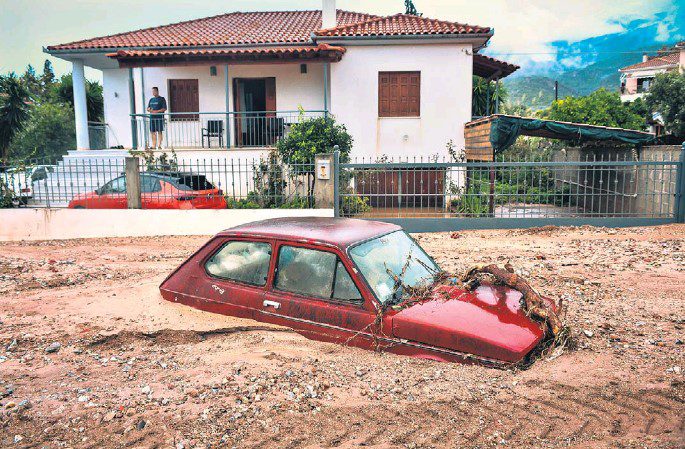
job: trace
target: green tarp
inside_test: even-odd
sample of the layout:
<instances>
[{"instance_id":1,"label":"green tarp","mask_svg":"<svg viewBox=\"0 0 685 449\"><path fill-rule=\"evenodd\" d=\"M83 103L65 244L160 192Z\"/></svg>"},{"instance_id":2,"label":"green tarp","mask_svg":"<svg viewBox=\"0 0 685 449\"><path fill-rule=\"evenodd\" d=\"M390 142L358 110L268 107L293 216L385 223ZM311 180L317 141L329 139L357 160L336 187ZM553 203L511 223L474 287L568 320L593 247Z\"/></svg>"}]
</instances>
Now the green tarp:
<instances>
[{"instance_id":1,"label":"green tarp","mask_svg":"<svg viewBox=\"0 0 685 449\"><path fill-rule=\"evenodd\" d=\"M496 154L512 145L519 135L527 135L545 137L557 139L586 141L591 140L610 140L637 145L643 145L652 142L656 137L651 134L631 130L588 125L509 116L495 116L491 122L490 135L490 142Z\"/></svg>"}]
</instances>

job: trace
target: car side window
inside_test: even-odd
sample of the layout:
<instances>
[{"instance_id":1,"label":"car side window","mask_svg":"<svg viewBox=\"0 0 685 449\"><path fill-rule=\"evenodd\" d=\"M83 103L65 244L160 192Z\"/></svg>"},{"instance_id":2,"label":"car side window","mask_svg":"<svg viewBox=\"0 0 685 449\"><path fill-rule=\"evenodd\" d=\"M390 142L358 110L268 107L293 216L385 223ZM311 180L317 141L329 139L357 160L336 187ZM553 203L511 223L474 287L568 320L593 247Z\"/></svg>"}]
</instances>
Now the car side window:
<instances>
[{"instance_id":1,"label":"car side window","mask_svg":"<svg viewBox=\"0 0 685 449\"><path fill-rule=\"evenodd\" d=\"M333 298L336 299L348 301L358 301L362 300L362 296L344 265L343 265L342 261L338 260L336 268L336 272L333 293Z\"/></svg>"},{"instance_id":2,"label":"car side window","mask_svg":"<svg viewBox=\"0 0 685 449\"><path fill-rule=\"evenodd\" d=\"M157 192L161 191L161 185L160 180L156 178L151 176L141 176L141 193L150 193Z\"/></svg>"},{"instance_id":3,"label":"car side window","mask_svg":"<svg viewBox=\"0 0 685 449\"><path fill-rule=\"evenodd\" d=\"M275 286L279 290L327 299L337 299L351 301L361 299L361 295L343 265L335 254L329 252L300 247L282 246L279 252L278 265Z\"/></svg>"},{"instance_id":4,"label":"car side window","mask_svg":"<svg viewBox=\"0 0 685 449\"><path fill-rule=\"evenodd\" d=\"M126 180L124 176L116 178L111 181L103 186L101 190L101 194L125 193L126 193Z\"/></svg>"},{"instance_id":5,"label":"car side window","mask_svg":"<svg viewBox=\"0 0 685 449\"><path fill-rule=\"evenodd\" d=\"M222 246L205 264L205 268L209 274L217 277L258 286L265 286L268 274L271 251L271 244L262 242L236 241L231 241Z\"/></svg>"}]
</instances>

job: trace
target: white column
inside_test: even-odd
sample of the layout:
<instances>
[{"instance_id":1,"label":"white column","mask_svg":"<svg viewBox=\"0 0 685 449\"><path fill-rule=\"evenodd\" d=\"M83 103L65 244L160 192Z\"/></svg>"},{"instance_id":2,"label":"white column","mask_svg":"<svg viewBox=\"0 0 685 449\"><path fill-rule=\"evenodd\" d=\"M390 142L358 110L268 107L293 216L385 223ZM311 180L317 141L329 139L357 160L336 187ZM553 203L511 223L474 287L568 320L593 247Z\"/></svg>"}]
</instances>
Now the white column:
<instances>
[{"instance_id":1,"label":"white column","mask_svg":"<svg viewBox=\"0 0 685 449\"><path fill-rule=\"evenodd\" d=\"M85 82L84 65L82 60L72 60L72 67L73 92L74 102L75 121L76 133L76 142L77 150L90 150L89 140L86 93Z\"/></svg>"}]
</instances>

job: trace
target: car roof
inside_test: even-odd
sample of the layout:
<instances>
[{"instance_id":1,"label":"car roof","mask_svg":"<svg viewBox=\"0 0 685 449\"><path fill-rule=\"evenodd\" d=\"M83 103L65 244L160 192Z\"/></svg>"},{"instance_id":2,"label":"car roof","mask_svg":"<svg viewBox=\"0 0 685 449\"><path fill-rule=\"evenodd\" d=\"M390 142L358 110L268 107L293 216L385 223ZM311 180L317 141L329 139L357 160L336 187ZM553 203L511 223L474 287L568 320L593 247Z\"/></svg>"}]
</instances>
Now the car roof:
<instances>
[{"instance_id":1,"label":"car roof","mask_svg":"<svg viewBox=\"0 0 685 449\"><path fill-rule=\"evenodd\" d=\"M346 218L318 217L288 217L282 218L270 219L244 224L222 231L217 235L224 236L258 236L274 238L280 240L301 241L321 243L325 243L345 249L353 244L395 231L403 229L400 226L383 222Z\"/></svg>"}]
</instances>

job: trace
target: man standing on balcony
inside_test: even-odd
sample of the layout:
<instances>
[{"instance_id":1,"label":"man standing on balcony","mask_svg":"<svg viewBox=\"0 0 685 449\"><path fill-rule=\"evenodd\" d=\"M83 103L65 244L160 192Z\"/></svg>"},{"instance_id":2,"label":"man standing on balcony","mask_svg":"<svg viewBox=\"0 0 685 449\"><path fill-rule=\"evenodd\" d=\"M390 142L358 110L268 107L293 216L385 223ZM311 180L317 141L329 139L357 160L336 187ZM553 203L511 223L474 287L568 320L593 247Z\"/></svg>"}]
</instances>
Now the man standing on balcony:
<instances>
[{"instance_id":1,"label":"man standing on balcony","mask_svg":"<svg viewBox=\"0 0 685 449\"><path fill-rule=\"evenodd\" d=\"M167 106L165 98L159 95L159 91L157 87L152 87L152 93L153 97L149 99L147 110L150 114L150 128L152 143L152 149L162 149L162 135L164 128L164 114L167 110Z\"/></svg>"}]
</instances>

